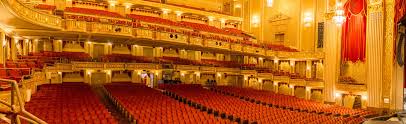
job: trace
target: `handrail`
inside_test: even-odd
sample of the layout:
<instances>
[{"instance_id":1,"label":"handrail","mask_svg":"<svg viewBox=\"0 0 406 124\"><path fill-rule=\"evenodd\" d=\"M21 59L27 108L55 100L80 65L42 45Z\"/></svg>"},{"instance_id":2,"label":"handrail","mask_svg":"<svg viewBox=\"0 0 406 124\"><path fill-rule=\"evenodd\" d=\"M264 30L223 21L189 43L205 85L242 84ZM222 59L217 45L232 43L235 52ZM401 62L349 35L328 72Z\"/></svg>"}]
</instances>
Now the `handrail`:
<instances>
[{"instance_id":1,"label":"handrail","mask_svg":"<svg viewBox=\"0 0 406 124\"><path fill-rule=\"evenodd\" d=\"M11 104L9 104L6 102L2 100L0 100L1 101L0 104L3 104L9 107L10 107L10 111L13 115L17 115L11 117L11 123L14 124L21 124L20 118L28 121L32 123L39 124L46 124L48 123L44 121L37 117L25 110L24 103L21 96L17 82L18 81L6 79L0 79L0 81L9 83L11 85L12 89L11 91L10 89L11 95ZM16 94L18 105L19 105L19 109L16 109L15 96ZM2 111L2 112L6 113L3 111Z\"/></svg>"},{"instance_id":2,"label":"handrail","mask_svg":"<svg viewBox=\"0 0 406 124\"><path fill-rule=\"evenodd\" d=\"M9 8L11 13L15 14L18 18L19 17L31 22L31 23L38 24L42 26L58 29L62 29L62 18L58 16L47 14L34 9L23 4L21 2L17 0L2 0L3 2L1 3L5 4L6 1L8 5L4 5L4 6Z\"/></svg>"}]
</instances>

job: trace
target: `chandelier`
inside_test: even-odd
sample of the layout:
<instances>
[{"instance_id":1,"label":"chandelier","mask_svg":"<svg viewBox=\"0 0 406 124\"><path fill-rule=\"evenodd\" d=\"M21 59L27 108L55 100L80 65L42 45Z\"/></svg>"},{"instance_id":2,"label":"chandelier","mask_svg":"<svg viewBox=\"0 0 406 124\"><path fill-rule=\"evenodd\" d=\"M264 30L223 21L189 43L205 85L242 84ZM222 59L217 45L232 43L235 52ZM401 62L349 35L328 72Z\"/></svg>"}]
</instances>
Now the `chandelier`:
<instances>
[{"instance_id":1,"label":"chandelier","mask_svg":"<svg viewBox=\"0 0 406 124\"><path fill-rule=\"evenodd\" d=\"M346 18L344 15L345 12L344 12L341 2L338 2L336 6L335 15L333 17L333 21L339 26L340 26L345 22Z\"/></svg>"}]
</instances>

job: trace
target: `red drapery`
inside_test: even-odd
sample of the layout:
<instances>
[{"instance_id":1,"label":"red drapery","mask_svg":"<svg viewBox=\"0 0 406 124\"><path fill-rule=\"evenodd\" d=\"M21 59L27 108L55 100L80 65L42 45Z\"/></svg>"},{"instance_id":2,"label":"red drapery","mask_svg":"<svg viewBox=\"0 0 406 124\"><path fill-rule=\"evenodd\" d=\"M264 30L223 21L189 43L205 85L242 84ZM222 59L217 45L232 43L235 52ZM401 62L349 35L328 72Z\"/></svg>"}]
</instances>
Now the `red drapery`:
<instances>
[{"instance_id":1,"label":"red drapery","mask_svg":"<svg viewBox=\"0 0 406 124\"><path fill-rule=\"evenodd\" d=\"M396 0L395 3L396 1L395 6L395 24L397 24L403 17L404 15L405 17L406 11L406 0Z\"/></svg>"},{"instance_id":2,"label":"red drapery","mask_svg":"<svg viewBox=\"0 0 406 124\"><path fill-rule=\"evenodd\" d=\"M361 61L365 61L366 35L366 4L365 0L349 0L345 3L344 7L345 15L346 16L346 20L343 25L342 29L342 44L341 48L342 52L342 60L345 61L350 61L355 62L359 60Z\"/></svg>"}]
</instances>

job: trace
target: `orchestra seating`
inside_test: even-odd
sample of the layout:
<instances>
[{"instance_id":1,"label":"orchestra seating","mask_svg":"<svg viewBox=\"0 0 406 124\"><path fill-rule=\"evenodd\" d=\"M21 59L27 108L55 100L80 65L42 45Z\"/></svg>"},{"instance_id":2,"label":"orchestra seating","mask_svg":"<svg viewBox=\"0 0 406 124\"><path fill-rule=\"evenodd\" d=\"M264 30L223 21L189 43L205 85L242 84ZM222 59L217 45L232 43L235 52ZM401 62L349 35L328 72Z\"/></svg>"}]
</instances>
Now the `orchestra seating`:
<instances>
[{"instance_id":1,"label":"orchestra seating","mask_svg":"<svg viewBox=\"0 0 406 124\"><path fill-rule=\"evenodd\" d=\"M134 121L138 124L153 124L157 123L168 124L181 124L204 123L232 123L228 120L222 119L218 117L213 116L194 108L190 107L183 103L164 95L160 91L150 88L149 88L142 84L120 83L105 84L104 86L110 97L115 103L118 103L118 106L126 111L125 113L130 113L129 119Z\"/></svg>"},{"instance_id":2,"label":"orchestra seating","mask_svg":"<svg viewBox=\"0 0 406 124\"><path fill-rule=\"evenodd\" d=\"M86 84L82 83L63 83L61 84L45 84L40 86L38 93L33 94L31 100L25 104L26 110L31 113L50 124L111 124L119 124L112 116L99 100L95 93L93 93L90 86Z\"/></svg>"},{"instance_id":3,"label":"orchestra seating","mask_svg":"<svg viewBox=\"0 0 406 124\"><path fill-rule=\"evenodd\" d=\"M175 96L179 99L185 99L185 101L191 101L201 105L208 108L212 110L215 115L218 115L223 118L227 118L233 120L237 122L248 123L273 123L277 124L284 123L319 123L332 124L339 123L358 124L365 119L361 117L350 117L334 116L322 114L305 112L267 106L263 104L259 103L254 103L240 99L236 97L230 96L225 95L205 89L199 85L186 85L182 84L174 85L161 84L159 87L169 92L170 95Z\"/></svg>"},{"instance_id":4,"label":"orchestra seating","mask_svg":"<svg viewBox=\"0 0 406 124\"><path fill-rule=\"evenodd\" d=\"M334 115L341 115L360 116L364 117L375 113L361 109L350 109L335 105L330 105L324 104L317 102L303 99L288 95L279 94L272 92L263 90L259 90L246 88L241 88L229 86L217 86L214 88L214 92L215 91L221 92L229 94L234 94L234 96L248 98L248 99L252 99L256 101L264 102L268 104L276 105L281 107L282 106L295 109L306 110L309 112L313 111L317 113L330 113Z\"/></svg>"}]
</instances>

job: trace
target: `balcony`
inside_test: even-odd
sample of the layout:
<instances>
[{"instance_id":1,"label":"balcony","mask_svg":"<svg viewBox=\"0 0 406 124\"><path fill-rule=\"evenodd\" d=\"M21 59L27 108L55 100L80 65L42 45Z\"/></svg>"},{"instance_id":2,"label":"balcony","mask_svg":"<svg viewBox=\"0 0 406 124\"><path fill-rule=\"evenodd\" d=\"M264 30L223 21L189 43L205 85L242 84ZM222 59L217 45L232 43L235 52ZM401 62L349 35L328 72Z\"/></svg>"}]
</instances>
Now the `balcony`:
<instances>
[{"instance_id":1,"label":"balcony","mask_svg":"<svg viewBox=\"0 0 406 124\"><path fill-rule=\"evenodd\" d=\"M29 7L16 0L3 0L3 5L9 8L15 16L19 17L19 18L29 22L33 24L37 24L41 26L46 27L53 29L62 29L62 24L63 20L61 17L48 14L44 12L42 12L31 7Z\"/></svg>"},{"instance_id":2,"label":"balcony","mask_svg":"<svg viewBox=\"0 0 406 124\"><path fill-rule=\"evenodd\" d=\"M188 39L187 36L184 35L179 33L162 32L161 32L158 32L157 40L159 40L171 42L182 43L186 44L188 43L187 40Z\"/></svg>"}]
</instances>

